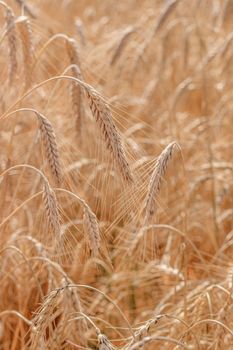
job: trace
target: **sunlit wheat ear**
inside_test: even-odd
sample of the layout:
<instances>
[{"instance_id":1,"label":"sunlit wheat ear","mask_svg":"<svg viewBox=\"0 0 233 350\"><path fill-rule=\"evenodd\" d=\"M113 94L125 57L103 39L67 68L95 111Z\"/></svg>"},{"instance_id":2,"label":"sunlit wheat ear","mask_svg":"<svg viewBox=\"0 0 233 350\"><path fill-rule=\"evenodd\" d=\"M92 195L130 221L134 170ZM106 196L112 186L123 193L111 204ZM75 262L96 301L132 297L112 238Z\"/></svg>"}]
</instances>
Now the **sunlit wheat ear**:
<instances>
[{"instance_id":1,"label":"sunlit wheat ear","mask_svg":"<svg viewBox=\"0 0 233 350\"><path fill-rule=\"evenodd\" d=\"M136 30L132 27L128 27L130 28L127 28L122 36L119 41L117 46L114 51L113 56L112 56L110 64L113 65L116 63L120 56L123 50L126 45L128 40L130 37L135 31Z\"/></svg>"},{"instance_id":2,"label":"sunlit wheat ear","mask_svg":"<svg viewBox=\"0 0 233 350\"><path fill-rule=\"evenodd\" d=\"M76 120L76 124L77 130L80 134L81 133L82 121L83 107L82 102L82 88L77 83L73 82L72 81L71 88L72 110L73 110ZM72 69L71 67L73 77L83 80L82 75L80 70L81 64L80 60L79 55L78 47L74 39L68 39L66 42L66 47L70 62L72 65Z\"/></svg>"},{"instance_id":3,"label":"sunlit wheat ear","mask_svg":"<svg viewBox=\"0 0 233 350\"><path fill-rule=\"evenodd\" d=\"M79 18L77 18L75 22L75 24L77 31L78 34L82 45L85 46L86 44L86 40L84 32L83 24L81 19Z\"/></svg>"},{"instance_id":4,"label":"sunlit wheat ear","mask_svg":"<svg viewBox=\"0 0 233 350\"><path fill-rule=\"evenodd\" d=\"M33 55L32 34L31 25L29 20L27 16L22 16L17 19L17 27L19 31L21 39L23 55L24 72L25 78L25 86L26 88L30 85L31 81L31 68Z\"/></svg>"},{"instance_id":5,"label":"sunlit wheat ear","mask_svg":"<svg viewBox=\"0 0 233 350\"><path fill-rule=\"evenodd\" d=\"M71 91L72 109L75 116L76 122L76 128L78 132L80 135L81 136L82 127L83 117L83 107L82 94L83 92L80 86L74 82L72 82L71 87ZM80 71L78 67L76 66L75 65L72 69L72 74L74 77L79 79L82 80L82 76Z\"/></svg>"},{"instance_id":6,"label":"sunlit wheat ear","mask_svg":"<svg viewBox=\"0 0 233 350\"><path fill-rule=\"evenodd\" d=\"M60 163L60 159L57 145L56 138L53 128L50 122L46 117L41 114L37 112L37 117L39 122L39 126L43 142L44 148L44 154L47 160L52 174L54 179L57 186L60 186L62 182L62 176Z\"/></svg>"},{"instance_id":7,"label":"sunlit wheat ear","mask_svg":"<svg viewBox=\"0 0 233 350\"><path fill-rule=\"evenodd\" d=\"M97 256L100 248L100 234L99 227L96 216L92 211L89 206L85 203L84 202L83 221L84 229L87 235L91 253L93 256Z\"/></svg>"},{"instance_id":8,"label":"sunlit wheat ear","mask_svg":"<svg viewBox=\"0 0 233 350\"><path fill-rule=\"evenodd\" d=\"M156 23L154 30L154 34L161 29L164 24L171 13L175 8L178 5L179 1L180 0L172 0L168 1L164 8L162 10Z\"/></svg>"},{"instance_id":9,"label":"sunlit wheat ear","mask_svg":"<svg viewBox=\"0 0 233 350\"><path fill-rule=\"evenodd\" d=\"M25 0L16 0L16 2L17 2L19 6L23 7L23 9L25 12L26 13L33 18L36 18L36 16L32 7L30 5L30 7L27 5Z\"/></svg>"},{"instance_id":10,"label":"sunlit wheat ear","mask_svg":"<svg viewBox=\"0 0 233 350\"><path fill-rule=\"evenodd\" d=\"M44 334L46 329L51 321L51 317L54 311L55 305L56 305L59 294L59 289L55 290L53 290L46 298L41 306L41 307L38 313L35 317L33 321L33 325L31 333L31 340L30 349L32 350L43 349L44 338Z\"/></svg>"},{"instance_id":11,"label":"sunlit wheat ear","mask_svg":"<svg viewBox=\"0 0 233 350\"><path fill-rule=\"evenodd\" d=\"M125 180L129 182L133 182L133 177L128 163L126 158L121 139L120 135L113 121L112 115L110 110L108 106L94 89L89 87L85 87L85 91L87 96L90 108L95 119L100 128L105 140L107 147L112 155L115 162L122 176Z\"/></svg>"},{"instance_id":12,"label":"sunlit wheat ear","mask_svg":"<svg viewBox=\"0 0 233 350\"><path fill-rule=\"evenodd\" d=\"M70 63L76 65L80 67L81 66L81 62L80 62L78 46L75 40L71 38L69 38L66 42L66 46L68 55L70 60Z\"/></svg>"},{"instance_id":13,"label":"sunlit wheat ear","mask_svg":"<svg viewBox=\"0 0 233 350\"><path fill-rule=\"evenodd\" d=\"M147 225L155 214L156 212L156 198L160 190L161 186L162 178L164 175L166 171L169 161L173 155L173 151L175 147L179 147L177 143L176 142L172 142L164 149L158 158L156 162L155 167L150 179L147 191L147 194L145 202L145 210L144 225Z\"/></svg>"},{"instance_id":14,"label":"sunlit wheat ear","mask_svg":"<svg viewBox=\"0 0 233 350\"><path fill-rule=\"evenodd\" d=\"M58 209L58 205L55 193L54 192L47 181L44 182L43 195L43 199L46 215L49 228L55 236L59 238L61 230L60 225L60 218Z\"/></svg>"},{"instance_id":15,"label":"sunlit wheat ear","mask_svg":"<svg viewBox=\"0 0 233 350\"><path fill-rule=\"evenodd\" d=\"M7 33L8 42L9 50L9 79L11 83L17 72L17 68L18 64L17 59L17 38L15 22L15 17L12 11L9 7L8 8L7 6L5 18L6 16L6 21L7 29L6 27Z\"/></svg>"}]
</instances>

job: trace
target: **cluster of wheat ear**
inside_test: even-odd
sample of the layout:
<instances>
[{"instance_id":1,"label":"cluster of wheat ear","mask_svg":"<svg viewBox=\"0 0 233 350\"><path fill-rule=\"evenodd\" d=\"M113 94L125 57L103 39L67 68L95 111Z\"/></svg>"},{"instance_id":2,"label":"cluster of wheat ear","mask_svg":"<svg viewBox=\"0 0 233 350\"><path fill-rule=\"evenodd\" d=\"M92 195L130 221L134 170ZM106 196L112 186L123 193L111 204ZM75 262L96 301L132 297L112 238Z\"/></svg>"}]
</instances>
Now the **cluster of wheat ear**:
<instances>
[{"instance_id":1,"label":"cluster of wheat ear","mask_svg":"<svg viewBox=\"0 0 233 350\"><path fill-rule=\"evenodd\" d=\"M0 0L0 243L0 350L73 350L77 349L122 350L154 349L223 350L233 349L233 260L233 163L232 159L233 135L232 121L233 93L233 0L127 0L123 1L107 0Z\"/></svg>"}]
</instances>

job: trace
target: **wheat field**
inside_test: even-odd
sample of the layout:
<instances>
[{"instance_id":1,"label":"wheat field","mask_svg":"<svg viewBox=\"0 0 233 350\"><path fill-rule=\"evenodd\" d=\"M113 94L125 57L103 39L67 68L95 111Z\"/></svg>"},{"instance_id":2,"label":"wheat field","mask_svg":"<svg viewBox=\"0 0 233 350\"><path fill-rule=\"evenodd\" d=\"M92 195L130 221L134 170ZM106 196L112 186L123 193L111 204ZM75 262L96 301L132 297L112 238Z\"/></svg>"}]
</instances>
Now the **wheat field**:
<instances>
[{"instance_id":1,"label":"wheat field","mask_svg":"<svg viewBox=\"0 0 233 350\"><path fill-rule=\"evenodd\" d=\"M233 114L233 0L0 0L0 7L0 225L0 350L54 350L95 349L104 350L173 349L204 350L233 349Z\"/></svg>"}]
</instances>

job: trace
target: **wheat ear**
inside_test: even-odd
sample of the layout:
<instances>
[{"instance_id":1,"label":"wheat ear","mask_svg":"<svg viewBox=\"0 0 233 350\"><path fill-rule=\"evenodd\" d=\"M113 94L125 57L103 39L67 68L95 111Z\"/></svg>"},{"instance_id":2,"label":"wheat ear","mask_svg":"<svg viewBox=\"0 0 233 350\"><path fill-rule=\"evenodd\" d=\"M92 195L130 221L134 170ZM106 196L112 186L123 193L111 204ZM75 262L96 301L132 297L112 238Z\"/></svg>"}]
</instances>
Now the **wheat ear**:
<instances>
[{"instance_id":1,"label":"wheat ear","mask_svg":"<svg viewBox=\"0 0 233 350\"><path fill-rule=\"evenodd\" d=\"M165 148L157 159L154 170L150 179L148 187L147 194L145 202L145 210L144 225L147 225L155 213L156 211L156 197L159 191L160 191L162 178L164 175L166 171L168 164L168 163L172 156L174 148L179 145L175 142L172 142Z\"/></svg>"},{"instance_id":2,"label":"wheat ear","mask_svg":"<svg viewBox=\"0 0 233 350\"><path fill-rule=\"evenodd\" d=\"M85 46L86 44L86 40L84 32L83 24L81 18L77 18L75 22L75 24L77 31L78 34L82 45Z\"/></svg>"},{"instance_id":3,"label":"wheat ear","mask_svg":"<svg viewBox=\"0 0 233 350\"><path fill-rule=\"evenodd\" d=\"M33 54L32 35L31 25L29 20L27 16L22 16L17 19L17 26L19 30L21 38L23 54L24 71L25 79L25 84L26 88L30 85L31 81L31 70Z\"/></svg>"},{"instance_id":4,"label":"wheat ear","mask_svg":"<svg viewBox=\"0 0 233 350\"><path fill-rule=\"evenodd\" d=\"M111 343L107 337L107 336L99 332L97 334L98 340L99 350L115 350L115 348Z\"/></svg>"},{"instance_id":5,"label":"wheat ear","mask_svg":"<svg viewBox=\"0 0 233 350\"><path fill-rule=\"evenodd\" d=\"M10 65L9 70L9 77L11 83L16 74L17 70L18 63L17 62L17 39L15 23L15 17L13 12L10 7L7 7L6 10L6 16L5 14L7 29L7 34L9 50L9 61Z\"/></svg>"},{"instance_id":6,"label":"wheat ear","mask_svg":"<svg viewBox=\"0 0 233 350\"><path fill-rule=\"evenodd\" d=\"M163 8L161 12L154 28L154 34L155 34L160 30L171 13L175 8L178 5L179 1L180 0L172 0L168 1L164 8Z\"/></svg>"},{"instance_id":7,"label":"wheat ear","mask_svg":"<svg viewBox=\"0 0 233 350\"><path fill-rule=\"evenodd\" d=\"M37 112L36 114L39 122L39 126L43 142L44 148L44 153L46 157L52 174L57 186L60 186L62 182L62 176L60 162L59 154L57 145L56 138L53 128L50 122L46 117L41 114Z\"/></svg>"},{"instance_id":8,"label":"wheat ear","mask_svg":"<svg viewBox=\"0 0 233 350\"><path fill-rule=\"evenodd\" d=\"M99 251L100 245L100 235L99 228L96 216L85 202L83 202L84 209L83 212L83 223L86 234L87 234L90 247L92 255L97 256Z\"/></svg>"},{"instance_id":9,"label":"wheat ear","mask_svg":"<svg viewBox=\"0 0 233 350\"><path fill-rule=\"evenodd\" d=\"M133 177L128 163L126 158L121 139L120 135L113 121L112 115L110 110L107 104L103 100L100 96L93 88L84 86L85 90L88 100L90 108L95 119L101 130L107 145L107 147L112 155L114 160L118 167L120 172L125 180L129 182L133 182Z\"/></svg>"},{"instance_id":10,"label":"wheat ear","mask_svg":"<svg viewBox=\"0 0 233 350\"><path fill-rule=\"evenodd\" d=\"M110 64L113 65L116 63L120 56L123 50L126 45L127 42L130 37L135 31L136 30L132 27L130 27L126 29L119 41L117 46L114 51L113 56L112 56Z\"/></svg>"},{"instance_id":11,"label":"wheat ear","mask_svg":"<svg viewBox=\"0 0 233 350\"><path fill-rule=\"evenodd\" d=\"M17 2L19 6L23 8L23 12L24 11L30 16L35 19L36 17L36 16L32 8L28 6L25 2L25 0L16 0L16 2Z\"/></svg>"},{"instance_id":12,"label":"wheat ear","mask_svg":"<svg viewBox=\"0 0 233 350\"><path fill-rule=\"evenodd\" d=\"M72 108L74 112L74 114L76 118L76 125L78 133L81 134L82 124L83 107L82 98L82 88L77 83L73 82L72 81L71 88L71 92ZM66 42L68 56L69 56L70 63L73 64L71 68L73 77L83 80L80 68L81 66L80 60L79 57L78 47L74 39L68 39Z\"/></svg>"},{"instance_id":13,"label":"wheat ear","mask_svg":"<svg viewBox=\"0 0 233 350\"><path fill-rule=\"evenodd\" d=\"M46 214L49 228L52 232L55 235L59 237L60 235L60 218L58 209L58 205L55 193L54 192L47 181L44 182L43 196L43 200Z\"/></svg>"}]
</instances>

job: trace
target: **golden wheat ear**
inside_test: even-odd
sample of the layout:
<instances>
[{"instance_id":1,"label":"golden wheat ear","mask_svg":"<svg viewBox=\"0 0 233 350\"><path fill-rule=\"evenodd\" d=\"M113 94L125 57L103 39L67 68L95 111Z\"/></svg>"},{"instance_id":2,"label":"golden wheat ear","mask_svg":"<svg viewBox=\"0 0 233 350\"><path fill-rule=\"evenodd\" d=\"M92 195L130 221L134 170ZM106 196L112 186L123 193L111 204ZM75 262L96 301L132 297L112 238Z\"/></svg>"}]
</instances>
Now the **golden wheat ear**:
<instances>
[{"instance_id":1,"label":"golden wheat ear","mask_svg":"<svg viewBox=\"0 0 233 350\"><path fill-rule=\"evenodd\" d=\"M148 187L147 194L145 202L145 210L144 225L147 225L155 214L156 212L156 198L160 190L161 186L162 179L165 173L168 166L169 161L171 158L173 154L175 147L179 147L177 143L176 142L172 142L165 148L157 159L155 165L155 167L150 179Z\"/></svg>"},{"instance_id":2,"label":"golden wheat ear","mask_svg":"<svg viewBox=\"0 0 233 350\"><path fill-rule=\"evenodd\" d=\"M54 192L47 181L44 182L43 195L43 200L47 219L48 225L49 228L56 237L60 237L61 228L60 225L60 218L58 209L58 205L55 193Z\"/></svg>"},{"instance_id":3,"label":"golden wheat ear","mask_svg":"<svg viewBox=\"0 0 233 350\"><path fill-rule=\"evenodd\" d=\"M58 150L56 138L52 125L48 119L44 116L38 112L36 114L39 122L39 126L43 142L44 148L44 154L46 158L55 182L57 186L60 186L62 182L62 175L60 161L59 152Z\"/></svg>"},{"instance_id":4,"label":"golden wheat ear","mask_svg":"<svg viewBox=\"0 0 233 350\"><path fill-rule=\"evenodd\" d=\"M26 13L31 17L34 19L36 18L36 15L34 11L34 7L33 9L30 5L29 7L28 4L26 4L25 0L15 0L22 9Z\"/></svg>"},{"instance_id":5,"label":"golden wheat ear","mask_svg":"<svg viewBox=\"0 0 233 350\"><path fill-rule=\"evenodd\" d=\"M71 88L72 109L75 116L76 124L75 122L76 128L77 130L80 136L81 136L83 120L83 111L84 113L82 97L83 92L80 86L79 87L76 83L72 83ZM76 66L75 65L72 69L72 75L76 78L82 80L82 77L80 69Z\"/></svg>"},{"instance_id":6,"label":"golden wheat ear","mask_svg":"<svg viewBox=\"0 0 233 350\"><path fill-rule=\"evenodd\" d=\"M6 20L6 27L9 51L9 81L12 82L16 76L18 64L17 59L17 36L15 22L15 17L13 12L10 7L7 7L5 16Z\"/></svg>"},{"instance_id":7,"label":"golden wheat ear","mask_svg":"<svg viewBox=\"0 0 233 350\"><path fill-rule=\"evenodd\" d=\"M32 73L32 64L33 54L32 33L31 24L27 16L20 16L17 20L17 27L19 31L22 45L23 58L24 72L25 84L25 88L29 88L27 87L30 86L32 79L31 75Z\"/></svg>"},{"instance_id":8,"label":"golden wheat ear","mask_svg":"<svg viewBox=\"0 0 233 350\"><path fill-rule=\"evenodd\" d=\"M96 216L92 211L89 206L85 203L84 202L83 221L84 229L87 235L91 253L93 256L97 256L100 248L100 236L99 227Z\"/></svg>"},{"instance_id":9,"label":"golden wheat ear","mask_svg":"<svg viewBox=\"0 0 233 350\"><path fill-rule=\"evenodd\" d=\"M133 181L133 176L128 162L126 158L125 153L120 135L114 123L111 111L109 107L95 90L89 86L84 88L86 93L90 108L95 119L103 135L108 148L122 176L127 182L132 183Z\"/></svg>"},{"instance_id":10,"label":"golden wheat ear","mask_svg":"<svg viewBox=\"0 0 233 350\"><path fill-rule=\"evenodd\" d=\"M71 91L72 109L76 119L76 126L77 130L81 137L82 125L83 117L83 113L82 88L77 83L73 82L72 81L71 87ZM66 42L66 46L67 52L71 65L72 76L81 80L83 80L80 67L81 67L81 60L80 62L78 47L74 39L68 39Z\"/></svg>"}]
</instances>

